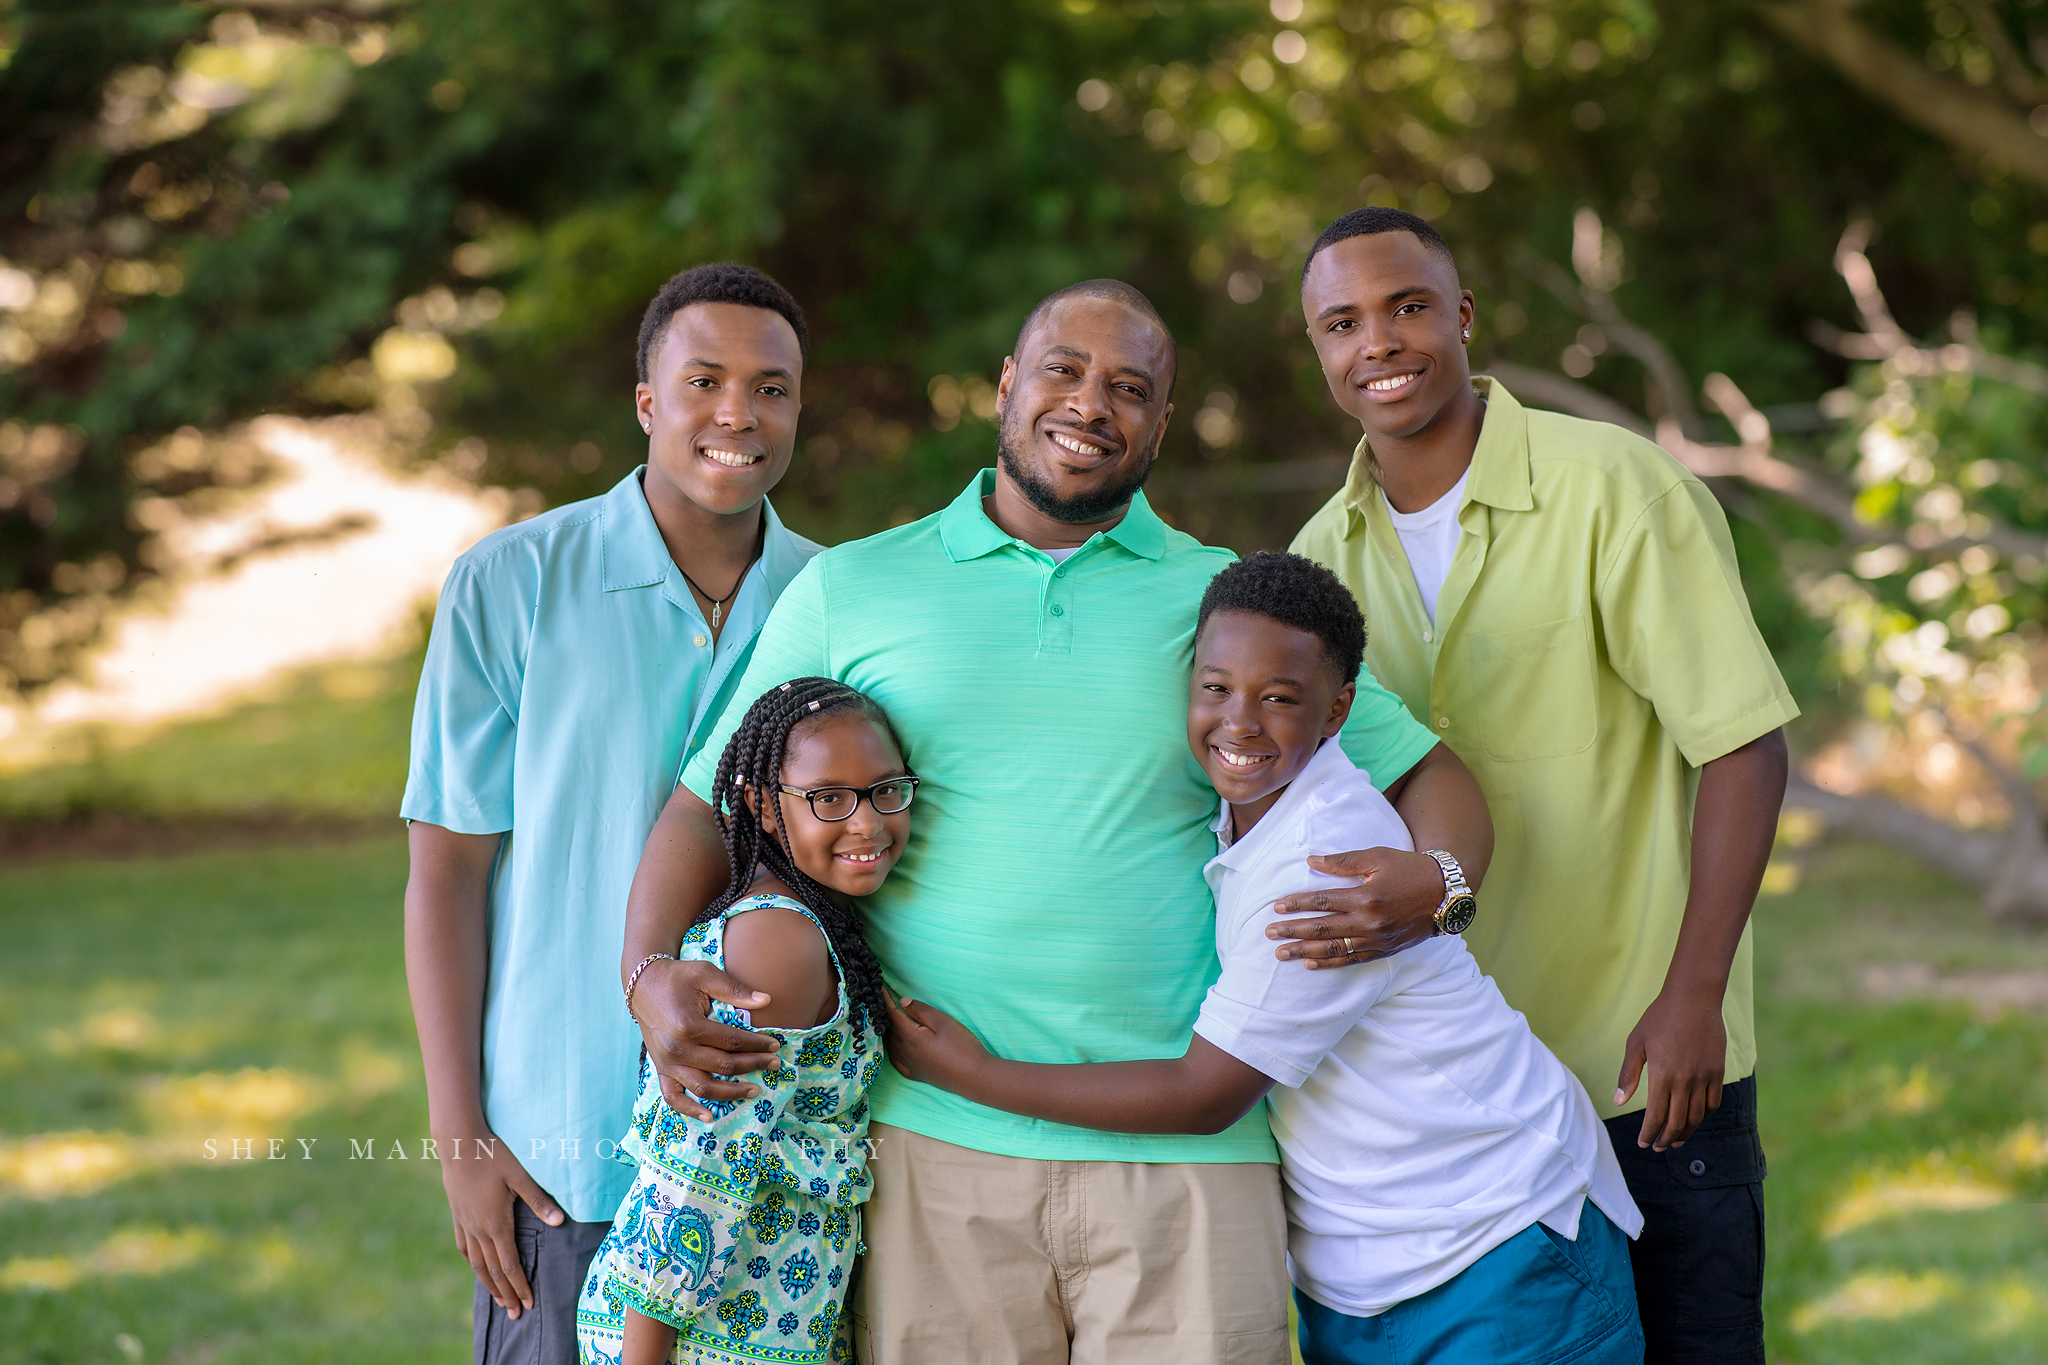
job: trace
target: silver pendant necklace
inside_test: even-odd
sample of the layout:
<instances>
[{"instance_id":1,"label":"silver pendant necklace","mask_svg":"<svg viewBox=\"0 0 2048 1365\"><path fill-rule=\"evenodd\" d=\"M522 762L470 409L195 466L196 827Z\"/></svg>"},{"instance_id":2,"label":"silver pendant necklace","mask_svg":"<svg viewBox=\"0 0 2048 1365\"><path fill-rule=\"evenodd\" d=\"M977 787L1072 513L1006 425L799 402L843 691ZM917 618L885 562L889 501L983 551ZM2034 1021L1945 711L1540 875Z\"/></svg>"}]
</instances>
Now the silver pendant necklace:
<instances>
[{"instance_id":1,"label":"silver pendant necklace","mask_svg":"<svg viewBox=\"0 0 2048 1365\"><path fill-rule=\"evenodd\" d=\"M765 542L765 519L764 515L752 555L738 576L730 592L721 598L714 597L699 585L677 564L678 571L692 590L712 604L710 623L711 629L715 632L720 628L723 606L732 601L743 586L746 576L760 556Z\"/></svg>"}]
</instances>

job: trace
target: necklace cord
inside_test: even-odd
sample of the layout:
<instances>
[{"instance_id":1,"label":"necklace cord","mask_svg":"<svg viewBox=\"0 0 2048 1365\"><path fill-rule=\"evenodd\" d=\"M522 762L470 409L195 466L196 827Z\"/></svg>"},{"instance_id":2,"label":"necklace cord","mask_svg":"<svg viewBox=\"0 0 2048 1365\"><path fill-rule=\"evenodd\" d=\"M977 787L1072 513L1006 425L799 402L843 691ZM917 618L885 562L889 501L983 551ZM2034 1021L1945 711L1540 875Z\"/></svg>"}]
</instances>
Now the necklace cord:
<instances>
[{"instance_id":1,"label":"necklace cord","mask_svg":"<svg viewBox=\"0 0 2048 1365\"><path fill-rule=\"evenodd\" d=\"M765 510L761 517L755 546L749 559L738 575L730 592L722 597L715 597L695 582L678 562L676 566L690 588L712 604L712 617L710 623L713 630L718 629L722 615L722 606L736 597L751 569L761 556L765 546Z\"/></svg>"}]
</instances>

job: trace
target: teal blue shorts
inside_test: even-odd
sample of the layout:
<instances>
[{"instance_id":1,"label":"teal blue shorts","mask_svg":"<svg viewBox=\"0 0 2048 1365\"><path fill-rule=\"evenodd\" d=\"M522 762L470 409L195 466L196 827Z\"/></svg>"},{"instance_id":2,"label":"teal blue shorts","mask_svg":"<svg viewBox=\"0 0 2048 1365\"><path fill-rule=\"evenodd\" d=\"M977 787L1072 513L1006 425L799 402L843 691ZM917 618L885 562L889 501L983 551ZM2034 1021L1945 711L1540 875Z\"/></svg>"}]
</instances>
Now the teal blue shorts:
<instances>
[{"instance_id":1,"label":"teal blue shorts","mask_svg":"<svg viewBox=\"0 0 2048 1365\"><path fill-rule=\"evenodd\" d=\"M1332 1310L1296 1292L1304 1365L1624 1365L1642 1365L1645 1346L1638 1317L1627 1238L1589 1200L1582 1210L1577 1241L1569 1241L1539 1223L1531 1225L1443 1284L1372 1317L1355 1317Z\"/></svg>"}]
</instances>

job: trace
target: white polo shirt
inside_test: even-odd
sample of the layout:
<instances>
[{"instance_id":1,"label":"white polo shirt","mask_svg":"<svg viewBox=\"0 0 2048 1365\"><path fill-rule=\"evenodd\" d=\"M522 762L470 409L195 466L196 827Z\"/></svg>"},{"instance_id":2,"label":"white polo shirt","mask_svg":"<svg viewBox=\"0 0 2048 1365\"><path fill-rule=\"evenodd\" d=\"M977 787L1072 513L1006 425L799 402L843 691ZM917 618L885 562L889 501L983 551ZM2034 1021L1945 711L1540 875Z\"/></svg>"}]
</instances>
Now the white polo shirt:
<instances>
[{"instance_id":1,"label":"white polo shirt","mask_svg":"<svg viewBox=\"0 0 2048 1365\"><path fill-rule=\"evenodd\" d=\"M1373 963L1316 972L1274 957L1275 942L1264 935L1274 901L1289 893L1356 884L1309 870L1307 855L1383 846L1411 850L1410 834L1391 806L1337 744L1327 742L1248 836L1230 845L1227 802L1214 825L1224 849L1204 870L1216 898L1216 943L1222 974L1207 995L1194 1031L1279 1083L1268 1099L1286 1187L1291 1278L1308 1297L1341 1313L1369 1317L1446 1282L1491 1250L1539 1220L1572 1241L1587 1197L1632 1239L1643 1226L1604 1130L1580 1083L1532 1033L1455 936L1440 936Z\"/></svg>"}]
</instances>

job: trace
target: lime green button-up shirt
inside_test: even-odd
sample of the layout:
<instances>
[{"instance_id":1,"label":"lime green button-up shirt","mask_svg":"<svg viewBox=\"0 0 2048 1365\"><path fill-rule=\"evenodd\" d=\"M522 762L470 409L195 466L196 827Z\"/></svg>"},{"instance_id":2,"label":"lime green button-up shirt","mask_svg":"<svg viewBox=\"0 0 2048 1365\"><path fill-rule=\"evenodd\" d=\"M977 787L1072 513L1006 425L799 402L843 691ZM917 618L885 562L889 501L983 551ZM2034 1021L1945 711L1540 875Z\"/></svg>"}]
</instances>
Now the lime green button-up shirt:
<instances>
[{"instance_id":1,"label":"lime green button-up shirt","mask_svg":"<svg viewBox=\"0 0 2048 1365\"><path fill-rule=\"evenodd\" d=\"M1618 427L1524 408L1495 380L1474 379L1488 408L1458 515L1461 536L1431 624L1361 441L1347 484L1306 525L1291 548L1333 569L1357 595L1368 616L1370 670L1477 774L1495 822L1497 845L1468 941L1478 960L1539 1036L1577 1074L1605 1118L1620 1112L1610 1103L1628 1035L1661 988L1680 928L1689 882L1690 814L1699 768L1799 714L1751 618L1724 516L1708 489L1658 447ZM1727 1080L1748 1077L1755 1068L1751 935L1743 933L1724 1001Z\"/></svg>"},{"instance_id":2,"label":"lime green button-up shirt","mask_svg":"<svg viewBox=\"0 0 2048 1365\"><path fill-rule=\"evenodd\" d=\"M1215 793L1187 747L1185 717L1194 627L1204 587L1233 557L1166 526L1138 494L1124 519L1061 562L1003 532L982 510L995 471L981 473L944 512L822 553L778 600L731 705L683 778L707 799L719 754L753 698L795 676L833 676L885 706L921 779L905 857L865 907L868 936L894 986L963 1020L1000 1056L1042 1063L1180 1057L1218 966L1205 864L1214 854ZM872 1091L875 1119L983 1152L1038 1159L1201 1162L1276 1161L1263 1105L1217 1136L1114 1134L1010 1115L903 1078L885 1066ZM1382 787L1402 774L1436 743L1392 695L1361 677L1352 738L1360 763Z\"/></svg>"}]
</instances>

